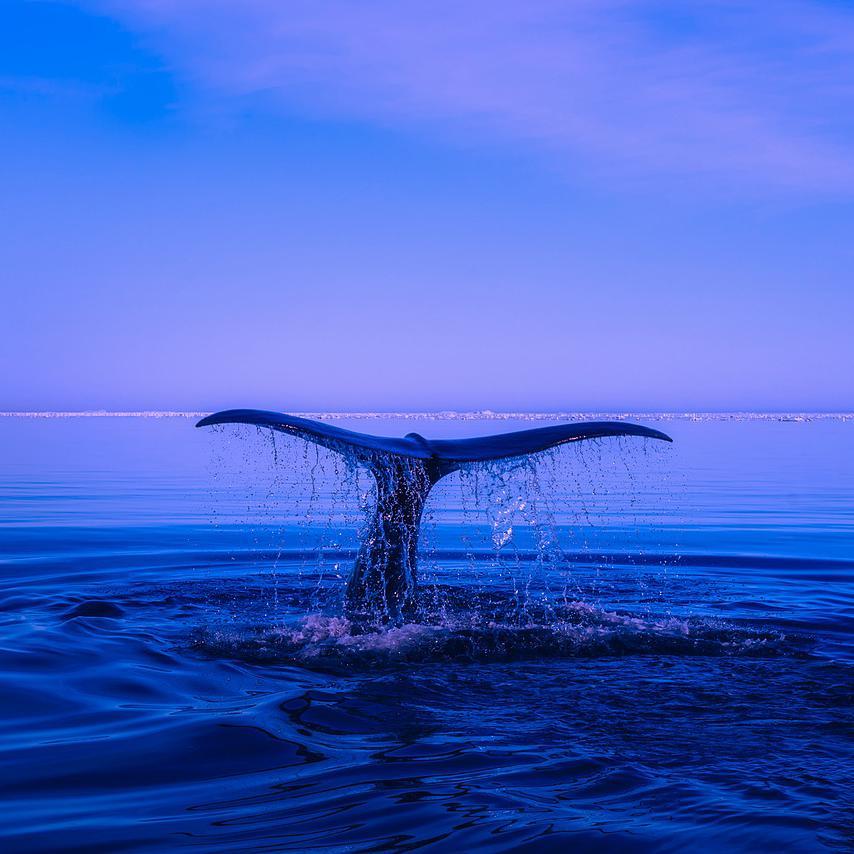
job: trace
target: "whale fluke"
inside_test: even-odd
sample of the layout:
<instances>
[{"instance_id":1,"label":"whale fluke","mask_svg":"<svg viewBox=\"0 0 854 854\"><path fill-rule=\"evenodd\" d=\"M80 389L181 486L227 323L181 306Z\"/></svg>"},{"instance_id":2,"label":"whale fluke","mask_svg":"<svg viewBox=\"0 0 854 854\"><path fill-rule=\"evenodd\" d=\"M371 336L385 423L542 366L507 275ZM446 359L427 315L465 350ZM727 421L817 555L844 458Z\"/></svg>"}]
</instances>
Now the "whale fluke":
<instances>
[{"instance_id":1,"label":"whale fluke","mask_svg":"<svg viewBox=\"0 0 854 854\"><path fill-rule=\"evenodd\" d=\"M595 438L619 436L639 436L672 442L671 438L659 430L625 422L607 421L564 424L484 437L453 440L428 440L416 433L411 433L403 438L388 438L359 433L312 420L270 411L245 409L234 409L215 413L200 420L196 426L200 427L230 423L241 423L266 427L297 436L335 450L347 449L358 457L372 457L376 454L394 454L412 459L441 461L447 463L483 462L533 454L569 442Z\"/></svg>"},{"instance_id":2,"label":"whale fluke","mask_svg":"<svg viewBox=\"0 0 854 854\"><path fill-rule=\"evenodd\" d=\"M445 440L429 440L414 432L401 439L373 436L294 416L264 410L234 409L213 414L200 420L196 427L235 423L261 426L293 435L354 458L372 471L377 487L377 504L359 551L346 593L345 610L351 619L373 623L399 623L412 617L416 611L417 547L421 516L429 491L436 482L466 464L520 457L544 451L569 442L605 437L635 436L673 441L663 432L632 423L609 421L564 424L478 438Z\"/></svg>"}]
</instances>

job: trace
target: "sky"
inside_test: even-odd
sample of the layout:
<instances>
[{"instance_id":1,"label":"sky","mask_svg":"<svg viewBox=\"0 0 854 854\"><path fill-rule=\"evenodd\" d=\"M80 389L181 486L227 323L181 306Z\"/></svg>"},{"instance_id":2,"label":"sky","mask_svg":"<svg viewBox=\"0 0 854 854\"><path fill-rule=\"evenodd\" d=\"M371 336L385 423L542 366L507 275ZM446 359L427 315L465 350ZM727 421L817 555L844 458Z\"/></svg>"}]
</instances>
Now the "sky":
<instances>
[{"instance_id":1,"label":"sky","mask_svg":"<svg viewBox=\"0 0 854 854\"><path fill-rule=\"evenodd\" d=\"M185 409L248 407L296 411L445 410L854 410L854 4L840 0L452 0L82 0L62 2L2 1L0 17L0 410Z\"/></svg>"}]
</instances>

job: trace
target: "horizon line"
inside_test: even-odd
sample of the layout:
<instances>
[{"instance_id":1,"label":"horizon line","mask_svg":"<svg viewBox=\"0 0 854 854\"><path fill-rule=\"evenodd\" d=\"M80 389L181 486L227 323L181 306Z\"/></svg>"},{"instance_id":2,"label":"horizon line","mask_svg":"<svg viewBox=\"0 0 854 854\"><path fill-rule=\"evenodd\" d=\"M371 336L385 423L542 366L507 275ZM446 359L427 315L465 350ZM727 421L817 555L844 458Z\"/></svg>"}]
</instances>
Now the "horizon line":
<instances>
[{"instance_id":1,"label":"horizon line","mask_svg":"<svg viewBox=\"0 0 854 854\"><path fill-rule=\"evenodd\" d=\"M445 410L397 411L393 410L361 411L307 411L290 413L299 417L314 418L320 420L390 418L448 420L466 419L497 420L551 420L582 417L603 416L619 420L631 417L642 417L655 420L738 420L854 420L854 411L800 410L620 410L530 411L526 410L498 411L484 410ZM13 418L91 418L96 417L179 418L200 418L210 414L210 410L34 410L0 411L0 417Z\"/></svg>"}]
</instances>

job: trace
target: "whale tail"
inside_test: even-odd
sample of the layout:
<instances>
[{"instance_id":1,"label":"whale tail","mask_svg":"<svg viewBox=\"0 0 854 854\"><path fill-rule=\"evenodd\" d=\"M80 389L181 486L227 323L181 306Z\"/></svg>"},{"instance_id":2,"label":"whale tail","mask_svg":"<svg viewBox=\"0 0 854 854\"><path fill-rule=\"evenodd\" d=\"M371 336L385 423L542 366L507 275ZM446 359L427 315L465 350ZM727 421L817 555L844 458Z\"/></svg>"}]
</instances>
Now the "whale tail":
<instances>
[{"instance_id":1,"label":"whale tail","mask_svg":"<svg viewBox=\"0 0 854 854\"><path fill-rule=\"evenodd\" d=\"M625 422L604 421L558 425L471 439L429 440L414 432L402 438L379 437L347 430L312 420L264 410L235 409L216 413L199 420L197 427L236 423L265 427L299 437L350 457L370 470L376 482L377 503L359 550L345 596L345 612L350 619L371 624L400 623L413 618L416 608L418 537L422 513L431 488L442 478L468 463L484 462L531 455L569 442L613 436L636 436L671 441L670 437L657 430Z\"/></svg>"}]
</instances>

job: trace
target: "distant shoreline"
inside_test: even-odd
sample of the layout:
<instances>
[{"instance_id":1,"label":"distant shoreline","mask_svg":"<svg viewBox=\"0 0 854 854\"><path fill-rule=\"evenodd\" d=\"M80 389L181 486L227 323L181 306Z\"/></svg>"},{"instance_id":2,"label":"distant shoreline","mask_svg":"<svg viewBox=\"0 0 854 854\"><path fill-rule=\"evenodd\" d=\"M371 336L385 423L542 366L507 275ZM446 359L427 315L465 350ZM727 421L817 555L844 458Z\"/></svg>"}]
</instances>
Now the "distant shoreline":
<instances>
[{"instance_id":1,"label":"distant shoreline","mask_svg":"<svg viewBox=\"0 0 854 854\"><path fill-rule=\"evenodd\" d=\"M499 412L485 410L463 412L451 411L429 412L300 412L291 414L320 420L373 419L427 420L503 420L526 421L643 419L650 421L774 421L797 422L826 421L854 421L854 412L662 412L642 412L638 411L606 412L583 411L569 412ZM14 411L0 412L0 417L42 419L67 418L202 418L209 411L115 411L93 410L89 411Z\"/></svg>"}]
</instances>

